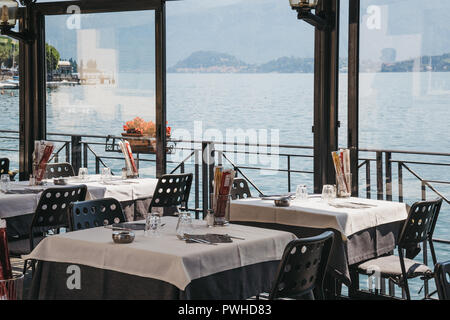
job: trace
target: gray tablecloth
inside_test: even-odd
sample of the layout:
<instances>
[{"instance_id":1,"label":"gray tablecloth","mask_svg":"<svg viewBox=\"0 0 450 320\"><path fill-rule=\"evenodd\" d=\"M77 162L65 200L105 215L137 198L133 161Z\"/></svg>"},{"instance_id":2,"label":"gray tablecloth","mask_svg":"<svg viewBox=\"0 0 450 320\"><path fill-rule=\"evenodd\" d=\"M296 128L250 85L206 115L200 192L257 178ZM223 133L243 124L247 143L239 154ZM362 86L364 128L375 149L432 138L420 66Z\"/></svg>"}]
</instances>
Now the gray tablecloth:
<instances>
[{"instance_id":1,"label":"gray tablecloth","mask_svg":"<svg viewBox=\"0 0 450 320\"><path fill-rule=\"evenodd\" d=\"M272 284L279 262L273 261L255 264L214 274L209 276L193 280L183 291L164 281L84 266L80 266L81 282L81 288L69 290L66 284L68 276L67 272L68 264L42 261L38 263L32 282L29 299L101 299L140 300L138 299L196 300L200 299L229 300L245 299L262 292L268 292L271 288Z\"/></svg>"},{"instance_id":2,"label":"gray tablecloth","mask_svg":"<svg viewBox=\"0 0 450 320\"><path fill-rule=\"evenodd\" d=\"M301 238L315 236L327 230L333 231L335 234L332 252L331 254L328 271L341 280L348 286L351 286L350 269L351 265L388 253L394 249L396 245L399 232L404 221L399 221L363 230L348 237L347 241L343 241L338 231L331 229L322 229L269 223L251 222L232 222L235 224L239 224L279 230L290 232Z\"/></svg>"}]
</instances>

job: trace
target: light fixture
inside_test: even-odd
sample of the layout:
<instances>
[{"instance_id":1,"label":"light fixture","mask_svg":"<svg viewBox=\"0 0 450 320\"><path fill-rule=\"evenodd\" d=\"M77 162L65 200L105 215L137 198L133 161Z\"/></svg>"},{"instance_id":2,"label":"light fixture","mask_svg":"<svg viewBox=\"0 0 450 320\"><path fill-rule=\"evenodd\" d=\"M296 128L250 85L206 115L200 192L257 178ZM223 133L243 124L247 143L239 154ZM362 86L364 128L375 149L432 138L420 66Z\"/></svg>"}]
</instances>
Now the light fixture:
<instances>
[{"instance_id":1,"label":"light fixture","mask_svg":"<svg viewBox=\"0 0 450 320\"><path fill-rule=\"evenodd\" d=\"M317 7L318 0L289 0L292 8L306 8L315 9L316 5Z\"/></svg>"},{"instance_id":2,"label":"light fixture","mask_svg":"<svg viewBox=\"0 0 450 320\"><path fill-rule=\"evenodd\" d=\"M306 22L312 25L320 30L326 30L330 25L325 14L318 15L316 12L312 14L312 10L316 11L317 7L319 6L319 0L290 0L289 1L292 9L297 11L298 15L298 19L304 20Z\"/></svg>"},{"instance_id":3,"label":"light fixture","mask_svg":"<svg viewBox=\"0 0 450 320\"><path fill-rule=\"evenodd\" d=\"M11 37L15 39L26 41L30 41L34 39L34 35L27 31L19 32L11 31L15 26L17 22L19 7L18 2L14 0L0 0L0 33L7 36ZM21 0L21 4L27 6L36 1L37 0Z\"/></svg>"},{"instance_id":4,"label":"light fixture","mask_svg":"<svg viewBox=\"0 0 450 320\"><path fill-rule=\"evenodd\" d=\"M17 20L18 4L16 1L12 0L0 0L0 24L2 29L5 28L13 28L15 25Z\"/></svg>"}]
</instances>

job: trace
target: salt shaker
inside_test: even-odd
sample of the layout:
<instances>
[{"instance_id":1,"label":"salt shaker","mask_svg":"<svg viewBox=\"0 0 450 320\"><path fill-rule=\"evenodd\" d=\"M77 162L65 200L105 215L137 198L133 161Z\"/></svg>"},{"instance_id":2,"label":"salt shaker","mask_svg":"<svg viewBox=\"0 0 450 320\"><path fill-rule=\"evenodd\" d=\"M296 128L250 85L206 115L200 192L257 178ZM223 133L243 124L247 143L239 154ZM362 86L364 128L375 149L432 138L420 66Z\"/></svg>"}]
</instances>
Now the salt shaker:
<instances>
[{"instance_id":1,"label":"salt shaker","mask_svg":"<svg viewBox=\"0 0 450 320\"><path fill-rule=\"evenodd\" d=\"M34 186L35 184L35 179L33 175L30 175L29 180L29 184L30 186Z\"/></svg>"},{"instance_id":2,"label":"salt shaker","mask_svg":"<svg viewBox=\"0 0 450 320\"><path fill-rule=\"evenodd\" d=\"M213 227L214 225L214 215L212 210L208 210L206 218L206 221L207 227Z\"/></svg>"}]
</instances>

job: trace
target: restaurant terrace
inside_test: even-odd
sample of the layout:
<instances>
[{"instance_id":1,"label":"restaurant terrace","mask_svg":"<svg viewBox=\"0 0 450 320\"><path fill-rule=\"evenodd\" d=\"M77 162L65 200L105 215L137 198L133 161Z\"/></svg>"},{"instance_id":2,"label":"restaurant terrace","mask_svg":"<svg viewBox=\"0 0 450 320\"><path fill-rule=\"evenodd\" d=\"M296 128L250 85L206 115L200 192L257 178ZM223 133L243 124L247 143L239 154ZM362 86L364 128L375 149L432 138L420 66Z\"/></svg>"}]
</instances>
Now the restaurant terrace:
<instances>
[{"instance_id":1,"label":"restaurant terrace","mask_svg":"<svg viewBox=\"0 0 450 320\"><path fill-rule=\"evenodd\" d=\"M387 90L374 88L375 103L366 109L366 78L372 65L360 57L368 42L362 35L367 19L373 19L372 33L385 22L384 10L395 11L396 2L378 7L369 0L308 0L264 1L266 13L284 11L309 39L293 33L277 35L293 42L310 42L313 54L310 66L311 95L300 82L292 87L302 92L297 113L310 116L311 123L301 124L304 135L311 134L311 144L302 140L285 142L274 136L296 113L281 109L282 98L271 100L274 120L262 129L247 132L243 140L216 139L232 126L228 122L210 134L180 134L182 123L197 130L198 121L207 121L222 112L208 90L201 91L197 102L207 107L186 109L181 106L192 98L186 92L219 86L225 96L241 94L227 88L215 74L245 74L229 83L247 81L257 88L256 74L274 75L255 63L236 62L228 55L221 55L216 65L207 65L207 57L217 54L209 51L199 52L200 62L173 63L171 56L184 48L171 41L175 33L170 24L197 14L195 5L183 15L167 16L167 7L177 8L190 0L88 0L74 1L0 0L0 31L12 55L0 86L2 114L16 109L18 126L0 126L0 300L32 299L271 300L281 299L358 300L450 299L449 178L448 128L428 127L422 136L437 135L445 148L425 149L405 147L385 147L367 147L362 119L368 111L376 127L388 121L390 109L374 112ZM450 80L445 77L445 54L440 62L432 54L411 61L413 87L427 74L431 89L442 83L441 91L434 90L433 99L447 100ZM414 36L397 37L383 34L392 41L384 46L375 39L370 45L383 47L383 70L404 67L400 49L392 49L407 37L407 44L416 43ZM252 108L251 116L236 108L232 115L234 123L258 121L267 111L259 102L251 106L243 102L241 108ZM169 116L168 106L191 74L197 74L172 114L178 113L178 121ZM420 130L421 116L404 111L411 141ZM282 76L263 89L268 96L296 79ZM179 30L191 42L197 41L196 31ZM300 110L303 100L311 102L310 112ZM387 87L408 82L393 77ZM173 72L179 80L178 87L169 83ZM222 42L235 41L217 33ZM228 121L224 111L217 121ZM255 34L265 30L243 31ZM392 103L392 109L405 107ZM126 78L131 84L123 87Z\"/></svg>"}]
</instances>

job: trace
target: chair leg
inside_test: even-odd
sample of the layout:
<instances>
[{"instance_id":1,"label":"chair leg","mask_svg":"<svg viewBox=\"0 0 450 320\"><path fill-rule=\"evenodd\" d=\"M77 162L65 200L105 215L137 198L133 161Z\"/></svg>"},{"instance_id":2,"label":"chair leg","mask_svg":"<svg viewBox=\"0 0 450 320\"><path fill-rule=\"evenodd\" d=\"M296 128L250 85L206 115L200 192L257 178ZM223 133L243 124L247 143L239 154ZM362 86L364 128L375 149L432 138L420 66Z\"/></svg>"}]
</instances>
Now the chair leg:
<instances>
[{"instance_id":1,"label":"chair leg","mask_svg":"<svg viewBox=\"0 0 450 320\"><path fill-rule=\"evenodd\" d=\"M28 260L25 260L24 262L23 271L24 276L25 275L27 270L27 264Z\"/></svg>"},{"instance_id":2,"label":"chair leg","mask_svg":"<svg viewBox=\"0 0 450 320\"><path fill-rule=\"evenodd\" d=\"M405 276L403 280L406 296L407 300L411 300L410 292L407 278Z\"/></svg>"},{"instance_id":3,"label":"chair leg","mask_svg":"<svg viewBox=\"0 0 450 320\"><path fill-rule=\"evenodd\" d=\"M409 288L407 275L406 268L404 262L403 252L402 249L399 249L399 255L402 272L402 278L403 286L405 290L407 300L411 300L410 292Z\"/></svg>"}]
</instances>

